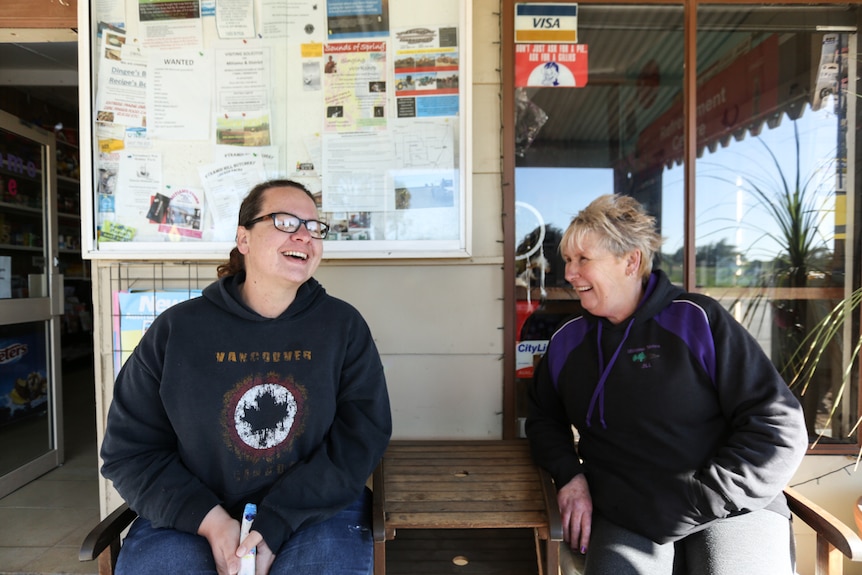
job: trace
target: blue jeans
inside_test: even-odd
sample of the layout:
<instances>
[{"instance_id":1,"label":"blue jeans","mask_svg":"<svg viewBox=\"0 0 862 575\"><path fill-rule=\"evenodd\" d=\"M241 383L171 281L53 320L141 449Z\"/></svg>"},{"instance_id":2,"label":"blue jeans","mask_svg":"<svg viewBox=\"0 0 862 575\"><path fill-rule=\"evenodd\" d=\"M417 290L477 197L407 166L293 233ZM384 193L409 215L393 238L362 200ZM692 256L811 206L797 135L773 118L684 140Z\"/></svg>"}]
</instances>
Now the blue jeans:
<instances>
[{"instance_id":1,"label":"blue jeans","mask_svg":"<svg viewBox=\"0 0 862 575\"><path fill-rule=\"evenodd\" d=\"M369 575L373 568L373 544L371 528L371 492L366 488L360 498L350 506L324 522L306 527L293 534L282 546L270 570L270 575ZM154 529L148 520L139 517L134 523L123 543L115 571L115 575L155 575L174 574L217 575L210 545L204 537L171 529Z\"/></svg>"}]
</instances>

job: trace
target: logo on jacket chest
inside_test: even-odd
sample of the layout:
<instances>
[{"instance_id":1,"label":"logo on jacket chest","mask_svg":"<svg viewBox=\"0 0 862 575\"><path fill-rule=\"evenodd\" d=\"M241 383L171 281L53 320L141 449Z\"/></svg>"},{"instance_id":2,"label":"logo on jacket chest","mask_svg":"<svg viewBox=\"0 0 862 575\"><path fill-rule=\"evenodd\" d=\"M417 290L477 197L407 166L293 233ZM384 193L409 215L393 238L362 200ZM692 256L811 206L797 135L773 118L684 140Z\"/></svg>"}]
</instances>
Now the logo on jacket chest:
<instances>
[{"instance_id":1,"label":"logo on jacket chest","mask_svg":"<svg viewBox=\"0 0 862 575\"><path fill-rule=\"evenodd\" d=\"M297 432L301 429L304 410L305 392L303 387L296 384L291 378L271 372L263 376L257 375L245 379L225 396L225 407L223 413L223 424L229 444L237 454L253 459L269 457L289 448Z\"/></svg>"},{"instance_id":2,"label":"logo on jacket chest","mask_svg":"<svg viewBox=\"0 0 862 575\"><path fill-rule=\"evenodd\" d=\"M642 369L648 369L652 367L654 361L660 358L660 345L656 344L651 344L644 347L632 348L628 349L627 353L631 359L631 361L637 365Z\"/></svg>"}]
</instances>

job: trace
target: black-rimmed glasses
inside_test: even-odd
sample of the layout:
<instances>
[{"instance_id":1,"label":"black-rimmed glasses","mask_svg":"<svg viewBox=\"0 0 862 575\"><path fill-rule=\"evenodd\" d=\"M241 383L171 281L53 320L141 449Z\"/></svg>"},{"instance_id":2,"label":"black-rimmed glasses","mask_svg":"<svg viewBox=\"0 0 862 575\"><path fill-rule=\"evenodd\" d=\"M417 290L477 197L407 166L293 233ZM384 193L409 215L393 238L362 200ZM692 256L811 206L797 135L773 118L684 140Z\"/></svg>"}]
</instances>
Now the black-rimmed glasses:
<instances>
[{"instance_id":1,"label":"black-rimmed glasses","mask_svg":"<svg viewBox=\"0 0 862 575\"><path fill-rule=\"evenodd\" d=\"M276 229L286 233L295 233L304 224L311 237L317 239L325 239L329 230L328 224L318 220L308 220L300 218L293 214L281 212L283 213L272 213L255 218L246 222L243 226L247 228L258 222L271 218Z\"/></svg>"}]
</instances>

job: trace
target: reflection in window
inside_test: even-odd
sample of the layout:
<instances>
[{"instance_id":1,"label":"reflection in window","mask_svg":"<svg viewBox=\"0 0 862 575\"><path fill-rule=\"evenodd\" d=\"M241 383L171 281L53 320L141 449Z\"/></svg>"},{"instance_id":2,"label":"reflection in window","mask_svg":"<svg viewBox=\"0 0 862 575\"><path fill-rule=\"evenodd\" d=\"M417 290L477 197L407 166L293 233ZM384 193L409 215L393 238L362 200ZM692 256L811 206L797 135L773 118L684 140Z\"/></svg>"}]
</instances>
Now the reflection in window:
<instances>
[{"instance_id":1,"label":"reflection in window","mask_svg":"<svg viewBox=\"0 0 862 575\"><path fill-rule=\"evenodd\" d=\"M848 345L859 328L847 322L832 341L819 344L824 354L810 382L798 380L800 360L823 319L857 283L846 239L852 238L857 224L846 216L846 193L855 187L854 162L847 163L847 149L854 149L855 102L848 102L848 93L855 93L855 74L850 73L849 51L855 52L855 34L815 31L803 12L765 8L746 15L715 6L699 10L697 127L699 156L696 166L695 209L696 288L721 300L759 341L802 401L811 437L823 436L822 442L854 442L847 436L856 420L856 391L843 384L845 367L852 363Z\"/></svg>"},{"instance_id":2,"label":"reflection in window","mask_svg":"<svg viewBox=\"0 0 862 575\"><path fill-rule=\"evenodd\" d=\"M610 192L634 195L657 219L664 243L658 264L676 284L694 276L692 288L718 298L758 340L802 400L812 438L822 434L821 443L856 443L850 433L858 418L859 379L852 353L859 336L859 308L846 308L852 320L841 323L833 341L821 345L821 360L807 389L793 378L799 370L800 351L830 311L860 288L856 163L857 97L856 28L858 5L699 5L697 23L696 160L693 189L686 189L683 161L686 148L683 101L683 19L680 7L580 4L578 40L589 46L589 81L580 88L516 88L515 237L517 342L541 342L559 317L574 310L577 303L557 269L554 235L563 231L570 217L597 195ZM694 246L686 243L686 196L694 200ZM515 389L530 375L530 358L519 353ZM544 235L538 234L536 211L545 223ZM695 261L694 274L686 273L684 262Z\"/></svg>"}]
</instances>

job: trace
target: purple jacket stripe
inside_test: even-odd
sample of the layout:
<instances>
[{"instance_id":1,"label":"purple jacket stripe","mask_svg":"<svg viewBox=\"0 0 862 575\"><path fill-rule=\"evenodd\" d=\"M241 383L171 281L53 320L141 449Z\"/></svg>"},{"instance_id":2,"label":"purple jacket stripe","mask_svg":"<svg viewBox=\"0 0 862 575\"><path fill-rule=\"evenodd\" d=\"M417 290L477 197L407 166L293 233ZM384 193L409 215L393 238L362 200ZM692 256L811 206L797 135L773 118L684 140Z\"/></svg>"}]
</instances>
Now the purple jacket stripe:
<instances>
[{"instance_id":1,"label":"purple jacket stripe","mask_svg":"<svg viewBox=\"0 0 862 575\"><path fill-rule=\"evenodd\" d=\"M558 390L558 383L559 375L571 351L579 346L583 341L590 329L590 323L582 316L568 322L558 329L552 337L549 345L548 352L552 349L555 350L553 354L545 353L551 360L549 367L554 388Z\"/></svg>"},{"instance_id":2,"label":"purple jacket stripe","mask_svg":"<svg viewBox=\"0 0 862 575\"><path fill-rule=\"evenodd\" d=\"M703 308L688 300L674 300L672 304L654 318L657 323L684 341L696 359L707 373L714 385L716 380L716 365L715 346L707 315Z\"/></svg>"}]
</instances>

